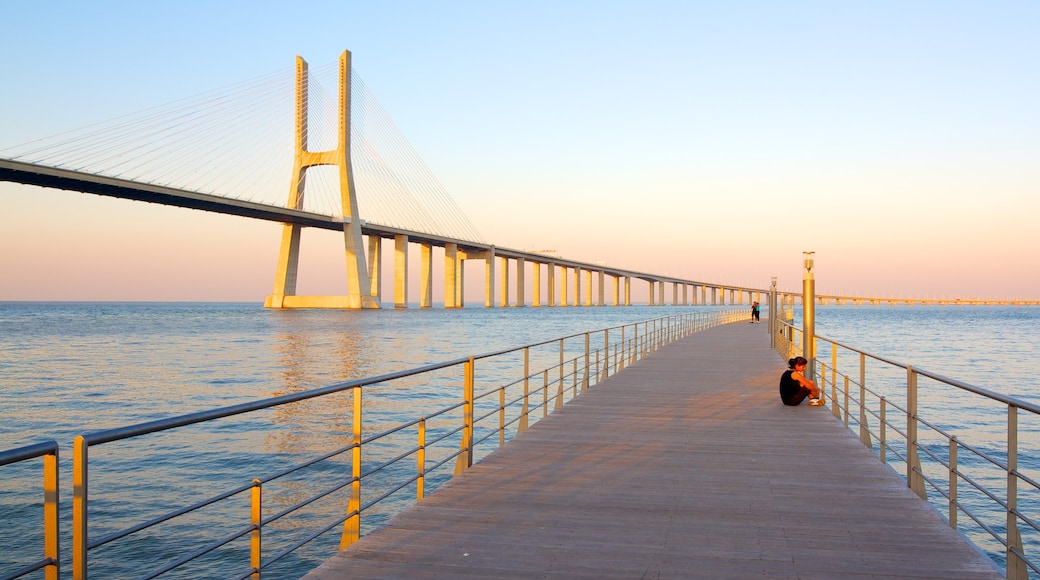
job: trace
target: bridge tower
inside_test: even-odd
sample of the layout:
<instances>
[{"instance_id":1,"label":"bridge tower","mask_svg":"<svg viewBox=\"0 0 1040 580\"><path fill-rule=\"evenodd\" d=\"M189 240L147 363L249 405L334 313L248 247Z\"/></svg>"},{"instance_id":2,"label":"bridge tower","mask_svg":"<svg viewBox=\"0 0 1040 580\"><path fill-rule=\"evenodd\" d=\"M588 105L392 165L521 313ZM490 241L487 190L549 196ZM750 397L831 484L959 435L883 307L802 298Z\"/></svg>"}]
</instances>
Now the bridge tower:
<instances>
[{"instance_id":1,"label":"bridge tower","mask_svg":"<svg viewBox=\"0 0 1040 580\"><path fill-rule=\"evenodd\" d=\"M317 152L307 151L308 101L308 64L297 55L296 68L295 148L293 171L287 207L291 209L303 209L306 172L308 168L320 165L334 165L338 167L343 219L344 245L347 269L347 296L296 296L296 287L302 225L284 223L273 292L265 301L266 308L339 308L356 309L381 307L378 300L372 293L362 238L362 222L359 217L351 159L350 115L351 109L351 56L348 50L340 55L339 70L339 103L338 144L336 149Z\"/></svg>"}]
</instances>

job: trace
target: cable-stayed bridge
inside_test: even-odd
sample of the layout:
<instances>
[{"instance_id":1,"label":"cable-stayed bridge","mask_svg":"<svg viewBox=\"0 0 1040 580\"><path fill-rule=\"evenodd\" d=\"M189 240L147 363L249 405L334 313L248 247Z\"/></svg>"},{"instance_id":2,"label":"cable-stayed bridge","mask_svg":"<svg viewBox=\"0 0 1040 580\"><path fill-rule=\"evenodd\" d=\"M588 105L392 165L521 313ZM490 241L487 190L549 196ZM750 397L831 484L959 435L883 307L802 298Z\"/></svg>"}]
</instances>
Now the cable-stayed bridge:
<instances>
[{"instance_id":1,"label":"cable-stayed bridge","mask_svg":"<svg viewBox=\"0 0 1040 580\"><path fill-rule=\"evenodd\" d=\"M530 287L533 306L631 304L631 279L647 282L651 304L747 304L768 290L684 279L565 259L550 253L498 247L484 239L445 191L350 65L350 53L345 51L337 63L313 70L299 57L294 68L0 151L0 180L191 208L284 223L283 236L274 287L265 304L269 307L379 308L382 304L382 241L394 240L393 305L408 307L408 247L419 244L419 307L432 307L433 248L443 248L444 306L450 308L463 306L463 260L473 259L485 261L485 306L524 305ZM347 268L346 293L338 296L298 296L296 290L301 228L306 227L343 231ZM816 295L820 301L866 303L955 302Z\"/></svg>"}]
</instances>

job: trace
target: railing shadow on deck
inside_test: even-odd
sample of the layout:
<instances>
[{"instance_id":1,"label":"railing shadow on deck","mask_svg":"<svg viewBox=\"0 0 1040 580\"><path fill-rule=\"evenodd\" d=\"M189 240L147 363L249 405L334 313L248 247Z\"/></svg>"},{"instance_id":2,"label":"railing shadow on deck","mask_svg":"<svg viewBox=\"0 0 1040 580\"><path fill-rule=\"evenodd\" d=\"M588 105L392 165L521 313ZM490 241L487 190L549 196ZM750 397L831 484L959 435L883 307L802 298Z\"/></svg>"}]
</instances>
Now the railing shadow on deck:
<instances>
[{"instance_id":1,"label":"railing shadow on deck","mask_svg":"<svg viewBox=\"0 0 1040 580\"><path fill-rule=\"evenodd\" d=\"M859 436L861 442L904 479L911 490L934 506L954 528L1006 570L1006 578L1023 580L1040 575L1040 564L1026 554L1040 549L1040 406L867 352L818 335L814 337L818 384L835 418ZM777 320L774 346L785 359L801 354L802 331L788 322ZM868 378L868 361L872 362Z\"/></svg>"},{"instance_id":2,"label":"railing shadow on deck","mask_svg":"<svg viewBox=\"0 0 1040 580\"><path fill-rule=\"evenodd\" d=\"M722 324L748 320L749 312L743 308L679 314L579 334L247 403L76 436L73 447L70 552L59 558L57 443L48 441L0 453L0 467L45 458L44 558L31 563L34 539L28 538L18 570L0 570L0 580L15 579L42 569L49 580L70 567L74 578L98 577L196 577L216 574L222 578L260 577L261 573L304 573L422 497L589 388L676 339ZM308 438L291 453L263 453L253 439L225 423L241 414L267 437L282 425L278 413L307 404L306 412L324 421L319 428L333 436ZM205 458L205 445L212 437L243 438L252 447L244 457ZM225 470L236 483L214 493L199 480ZM401 405L401 392L424 398L424 416L411 413L421 405ZM412 390L431 385L442 386L442 394L414 395ZM187 443L165 443L170 434L187 434ZM155 469L140 467L139 454L145 454ZM323 442L321 450L311 449L311 441Z\"/></svg>"}]
</instances>

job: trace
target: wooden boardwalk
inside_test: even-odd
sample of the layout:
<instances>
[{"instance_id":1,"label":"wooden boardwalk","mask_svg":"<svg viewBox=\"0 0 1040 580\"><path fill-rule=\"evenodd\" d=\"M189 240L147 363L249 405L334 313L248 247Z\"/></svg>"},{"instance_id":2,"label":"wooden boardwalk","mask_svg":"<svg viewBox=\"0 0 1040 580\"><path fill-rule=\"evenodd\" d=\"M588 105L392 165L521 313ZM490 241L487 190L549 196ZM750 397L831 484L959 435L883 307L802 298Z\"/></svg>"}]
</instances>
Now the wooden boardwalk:
<instances>
[{"instance_id":1,"label":"wooden boardwalk","mask_svg":"<svg viewBox=\"0 0 1040 580\"><path fill-rule=\"evenodd\" d=\"M778 378L786 366L768 344L767 325L739 323L701 332L664 348L586 392L408 510L307 575L308 580L359 578L945 578L1003 578L1002 574L870 452L825 408L782 406L777 395Z\"/></svg>"}]
</instances>

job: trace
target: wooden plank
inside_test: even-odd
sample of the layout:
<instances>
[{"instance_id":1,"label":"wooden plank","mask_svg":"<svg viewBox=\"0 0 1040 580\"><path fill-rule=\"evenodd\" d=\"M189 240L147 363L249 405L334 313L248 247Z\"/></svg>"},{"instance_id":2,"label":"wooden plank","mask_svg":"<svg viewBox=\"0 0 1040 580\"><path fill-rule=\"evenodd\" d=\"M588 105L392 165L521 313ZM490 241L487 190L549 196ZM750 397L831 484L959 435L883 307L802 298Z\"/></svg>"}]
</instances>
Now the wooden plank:
<instances>
[{"instance_id":1,"label":"wooden plank","mask_svg":"<svg viewBox=\"0 0 1040 580\"><path fill-rule=\"evenodd\" d=\"M824 408L782 406L776 387L785 365L769 347L764 325L733 324L699 333L664 348L585 393L417 504L308 574L306 579L423 577L428 578L512 577L623 578L705 577L718 578L1002 578L1002 574L870 452Z\"/></svg>"}]
</instances>

